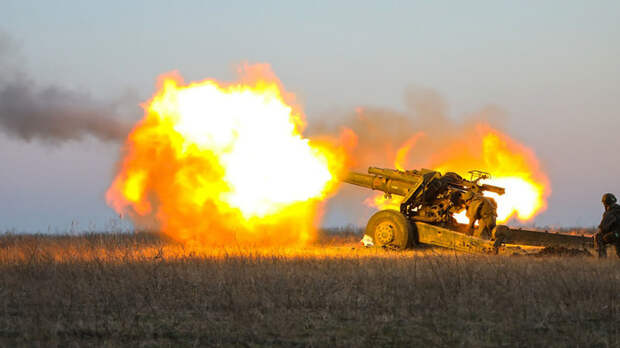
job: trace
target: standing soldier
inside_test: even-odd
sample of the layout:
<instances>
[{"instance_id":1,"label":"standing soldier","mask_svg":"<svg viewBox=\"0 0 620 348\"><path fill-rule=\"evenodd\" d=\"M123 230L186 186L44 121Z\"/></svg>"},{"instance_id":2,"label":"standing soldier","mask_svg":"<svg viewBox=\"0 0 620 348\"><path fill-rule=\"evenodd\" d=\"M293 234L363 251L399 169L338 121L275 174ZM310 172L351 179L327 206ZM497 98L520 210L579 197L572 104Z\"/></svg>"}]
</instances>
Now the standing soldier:
<instances>
[{"instance_id":1,"label":"standing soldier","mask_svg":"<svg viewBox=\"0 0 620 348\"><path fill-rule=\"evenodd\" d=\"M466 215L469 219L469 235L473 233L475 237L487 239L491 238L493 229L496 225L497 211L497 204L493 198L485 197L481 194L468 191L463 196L467 209ZM474 230L476 219L478 222L478 227Z\"/></svg>"},{"instance_id":2,"label":"standing soldier","mask_svg":"<svg viewBox=\"0 0 620 348\"><path fill-rule=\"evenodd\" d=\"M595 248L596 248L600 257L606 257L606 244L615 244L617 256L620 257L620 205L616 204L617 200L613 194L609 193L605 193L602 197L602 201L605 211L603 214L602 219L597 232L594 237Z\"/></svg>"}]
</instances>

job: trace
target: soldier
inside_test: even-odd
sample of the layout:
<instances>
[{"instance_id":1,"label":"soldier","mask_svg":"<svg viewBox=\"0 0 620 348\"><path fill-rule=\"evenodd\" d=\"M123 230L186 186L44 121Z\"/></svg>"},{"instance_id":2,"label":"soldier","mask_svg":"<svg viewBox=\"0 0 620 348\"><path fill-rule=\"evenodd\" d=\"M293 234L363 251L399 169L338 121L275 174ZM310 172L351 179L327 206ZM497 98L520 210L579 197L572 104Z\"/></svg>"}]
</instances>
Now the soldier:
<instances>
[{"instance_id":1,"label":"soldier","mask_svg":"<svg viewBox=\"0 0 620 348\"><path fill-rule=\"evenodd\" d=\"M600 257L606 257L606 244L614 244L616 248L616 252L619 258L620 256L620 205L616 204L617 200L613 194L609 193L605 193L602 197L602 201L605 211L603 214L602 219L597 232L594 237L595 248L596 248Z\"/></svg>"},{"instance_id":2,"label":"soldier","mask_svg":"<svg viewBox=\"0 0 620 348\"><path fill-rule=\"evenodd\" d=\"M496 226L497 211L497 204L493 198L485 197L481 194L468 191L463 196L467 209L466 215L469 219L469 234L479 238L490 239L492 235L493 228ZM474 226L477 219L478 223L478 227L474 230Z\"/></svg>"}]
</instances>

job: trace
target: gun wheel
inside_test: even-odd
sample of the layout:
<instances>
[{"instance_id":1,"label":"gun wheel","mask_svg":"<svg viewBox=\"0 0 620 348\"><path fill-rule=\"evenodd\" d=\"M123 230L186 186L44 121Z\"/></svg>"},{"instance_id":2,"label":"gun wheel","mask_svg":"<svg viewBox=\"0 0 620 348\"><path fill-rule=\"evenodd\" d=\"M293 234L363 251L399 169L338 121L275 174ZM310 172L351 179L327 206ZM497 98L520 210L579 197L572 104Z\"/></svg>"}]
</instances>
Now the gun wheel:
<instances>
[{"instance_id":1,"label":"gun wheel","mask_svg":"<svg viewBox=\"0 0 620 348\"><path fill-rule=\"evenodd\" d=\"M391 221L385 221L380 223L377 227L375 231L375 238L378 244L384 245L388 244L394 240L395 231L396 227Z\"/></svg>"},{"instance_id":2,"label":"gun wheel","mask_svg":"<svg viewBox=\"0 0 620 348\"><path fill-rule=\"evenodd\" d=\"M394 210L384 210L376 213L370 218L366 227L365 234L370 237L377 246L386 247L397 249L404 249L409 246L413 233L412 225L402 213Z\"/></svg>"}]
</instances>

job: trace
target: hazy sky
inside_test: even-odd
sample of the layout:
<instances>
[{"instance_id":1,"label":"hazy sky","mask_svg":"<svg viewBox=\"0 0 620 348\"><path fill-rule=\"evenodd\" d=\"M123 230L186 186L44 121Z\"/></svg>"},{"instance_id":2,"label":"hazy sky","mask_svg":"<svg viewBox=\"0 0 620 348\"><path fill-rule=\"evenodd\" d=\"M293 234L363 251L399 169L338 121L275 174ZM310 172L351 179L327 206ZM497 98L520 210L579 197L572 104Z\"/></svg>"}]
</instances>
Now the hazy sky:
<instances>
[{"instance_id":1,"label":"hazy sky","mask_svg":"<svg viewBox=\"0 0 620 348\"><path fill-rule=\"evenodd\" d=\"M225 1L162 1L5 1L0 2L0 32L12 42L10 55L12 63L42 86L52 85L84 93L97 100L135 100L135 104L150 98L158 75L176 69L187 79L233 79L235 65L244 61L269 63L287 88L302 100L309 120L367 104L402 110L404 90L411 85L433 88L445 99L455 120L492 103L507 112L506 129L510 135L534 149L551 179L553 192L547 210L536 219L536 225L591 226L597 224L601 213L600 197L603 192L620 193L620 24L620 2L616 1L372 1L255 1L249 2ZM112 177L119 146L90 139L54 145L33 141L29 143L0 133L0 230L14 228L19 231L67 230L73 220L86 228L91 223L100 229L114 214L102 197ZM327 214L327 224L360 223L359 217L337 212ZM141 116L138 107L125 113L129 119Z\"/></svg>"}]
</instances>

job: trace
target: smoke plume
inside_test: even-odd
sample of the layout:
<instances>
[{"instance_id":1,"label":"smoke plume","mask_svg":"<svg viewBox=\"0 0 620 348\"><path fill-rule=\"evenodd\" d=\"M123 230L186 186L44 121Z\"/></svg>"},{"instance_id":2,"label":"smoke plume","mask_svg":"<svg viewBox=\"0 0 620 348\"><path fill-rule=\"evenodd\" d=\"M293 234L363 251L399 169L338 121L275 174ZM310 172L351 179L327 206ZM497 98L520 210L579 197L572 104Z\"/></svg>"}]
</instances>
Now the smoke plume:
<instances>
[{"instance_id":1,"label":"smoke plume","mask_svg":"<svg viewBox=\"0 0 620 348\"><path fill-rule=\"evenodd\" d=\"M74 140L80 140L87 136L92 136L103 141L119 142L123 140L131 128L131 123L122 120L121 111L126 102L122 98L112 102L103 102L95 100L87 94L70 90L59 86L40 86L37 82L21 69L17 61L13 42L0 33L0 130L10 136L27 141L37 140L53 143L58 143Z\"/></svg>"},{"instance_id":2,"label":"smoke plume","mask_svg":"<svg viewBox=\"0 0 620 348\"><path fill-rule=\"evenodd\" d=\"M475 138L478 124L487 124L496 129L502 129L506 114L497 107L490 105L456 120L450 117L447 105L441 96L434 90L417 87L410 87L405 92L404 100L406 107L405 111L369 106L361 106L345 114L323 116L321 120L333 120L338 122L314 122L309 125L309 133L316 135L341 133L346 138L348 134L353 137L351 149L350 157L353 162L349 164L354 169L363 171L370 166L394 167L398 151L413 138L415 143L404 157L406 169L426 167L432 168L434 154L460 141Z\"/></svg>"}]
</instances>

